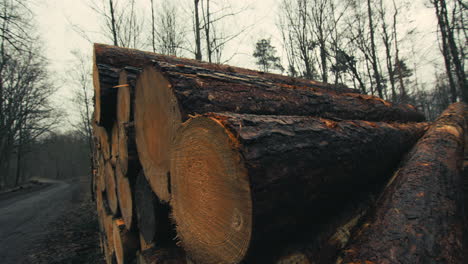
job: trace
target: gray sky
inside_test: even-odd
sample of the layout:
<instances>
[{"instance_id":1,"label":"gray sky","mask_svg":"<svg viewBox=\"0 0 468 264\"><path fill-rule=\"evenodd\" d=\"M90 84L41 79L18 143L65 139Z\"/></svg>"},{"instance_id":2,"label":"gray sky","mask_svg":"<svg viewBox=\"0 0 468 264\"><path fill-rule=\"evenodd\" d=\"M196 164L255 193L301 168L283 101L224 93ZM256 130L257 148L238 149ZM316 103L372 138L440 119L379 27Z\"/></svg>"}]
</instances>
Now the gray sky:
<instances>
[{"instance_id":1,"label":"gray sky","mask_svg":"<svg viewBox=\"0 0 468 264\"><path fill-rule=\"evenodd\" d=\"M50 70L60 79L55 82L60 84L60 89L57 95L57 102L66 108L68 101L62 99L70 96L70 86L65 82L61 82L66 76L66 71L70 69L73 62L72 50L79 50L90 55L92 51L92 44L86 40L73 30L72 24L82 28L94 42L103 42L103 36L99 34L101 21L97 14L89 6L89 0L37 0L33 7L36 17L38 29L43 40L47 57L51 61ZM227 26L234 30L243 26L252 26L240 37L232 41L226 50L226 54L239 53L228 64L251 68L255 68L254 60L251 56L255 42L262 37L271 38L281 56L280 36L275 24L280 0L238 0L229 2L234 6L241 6L248 5L249 9L230 21ZM414 0L405 14L408 24L399 26L402 32L411 27L416 27L420 33L414 37L414 49L416 53L418 68L418 78L432 83L434 74L433 61L441 62L436 40L436 20L433 10L424 6L427 0ZM193 4L193 0L171 0L177 2L181 12L187 15ZM143 13L148 11L150 0L136 0ZM403 58L412 56L409 52L412 47L408 46L402 48ZM156 5L168 1L169 0L155 0ZM187 26L191 26L192 21L188 20ZM193 55L183 54L189 58ZM149 18L149 13L145 16ZM287 61L283 60L283 65Z\"/></svg>"}]
</instances>

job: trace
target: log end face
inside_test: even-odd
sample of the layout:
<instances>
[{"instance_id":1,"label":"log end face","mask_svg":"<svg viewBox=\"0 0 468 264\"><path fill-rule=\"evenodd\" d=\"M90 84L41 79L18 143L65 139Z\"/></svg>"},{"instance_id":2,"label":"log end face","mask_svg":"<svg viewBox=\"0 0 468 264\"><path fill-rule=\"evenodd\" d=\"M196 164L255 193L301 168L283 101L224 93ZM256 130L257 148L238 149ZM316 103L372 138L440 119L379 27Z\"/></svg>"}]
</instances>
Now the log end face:
<instances>
[{"instance_id":1,"label":"log end face","mask_svg":"<svg viewBox=\"0 0 468 264\"><path fill-rule=\"evenodd\" d=\"M171 85L165 77L158 71L154 67L150 66L145 68L138 78L135 90L135 107L134 111L135 133L135 138L137 147L138 155L145 174L157 196L164 201L169 201L170 196L167 184L167 180L170 164L170 152L172 139L181 122L181 115L178 104Z\"/></svg>"},{"instance_id":2,"label":"log end face","mask_svg":"<svg viewBox=\"0 0 468 264\"><path fill-rule=\"evenodd\" d=\"M116 185L115 174L114 169L110 163L111 162L106 162L105 167L105 184L106 196L109 207L113 215L116 215L118 212L118 201Z\"/></svg>"},{"instance_id":3,"label":"log end face","mask_svg":"<svg viewBox=\"0 0 468 264\"><path fill-rule=\"evenodd\" d=\"M171 157L171 181L173 213L178 235L189 256L199 263L238 263L245 257L250 245L252 225L252 204L248 176L240 155L235 147L237 143L231 134L216 120L205 117L196 117L186 123L180 131L175 143Z\"/></svg>"},{"instance_id":4,"label":"log end face","mask_svg":"<svg viewBox=\"0 0 468 264\"><path fill-rule=\"evenodd\" d=\"M121 214L127 230L131 230L133 225L133 217L134 219L133 210L134 212L133 203L133 197L129 179L123 175L118 162L116 167L117 183L117 191L119 199L119 206Z\"/></svg>"}]
</instances>

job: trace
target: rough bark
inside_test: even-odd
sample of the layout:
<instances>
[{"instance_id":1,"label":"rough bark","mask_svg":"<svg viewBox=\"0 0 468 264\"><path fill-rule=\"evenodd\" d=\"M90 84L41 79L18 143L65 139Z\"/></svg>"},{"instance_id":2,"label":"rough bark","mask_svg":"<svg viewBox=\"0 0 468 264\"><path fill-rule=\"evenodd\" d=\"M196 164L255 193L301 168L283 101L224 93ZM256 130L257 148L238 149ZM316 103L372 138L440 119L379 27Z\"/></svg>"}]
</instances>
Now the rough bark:
<instances>
[{"instance_id":1,"label":"rough bark","mask_svg":"<svg viewBox=\"0 0 468 264\"><path fill-rule=\"evenodd\" d=\"M393 177L377 203L374 214L364 223L348 247L344 252L343 263L417 263L448 263L465 263L463 256L463 178L461 173L463 160L464 136L466 125L466 105L459 103L452 105L439 117L411 151L403 164Z\"/></svg>"},{"instance_id":2,"label":"rough bark","mask_svg":"<svg viewBox=\"0 0 468 264\"><path fill-rule=\"evenodd\" d=\"M154 242L159 245L163 245L171 241L174 237L169 218L169 207L160 203L160 201L152 191L142 171L141 171L136 179L135 190L135 202L137 218L137 223L141 234L146 242L150 244Z\"/></svg>"},{"instance_id":3,"label":"rough bark","mask_svg":"<svg viewBox=\"0 0 468 264\"><path fill-rule=\"evenodd\" d=\"M176 247L172 248L159 248L155 247L141 251L138 255L137 262L139 264L187 264L185 254L182 249Z\"/></svg>"},{"instance_id":4,"label":"rough bark","mask_svg":"<svg viewBox=\"0 0 468 264\"><path fill-rule=\"evenodd\" d=\"M320 92L306 89L275 86L271 83L255 77L243 75L232 76L227 73L221 73L195 67L174 65L159 61L158 67L150 66L145 68L138 79L135 91L135 121L136 142L141 164L153 189L161 200L170 201L170 192L167 187L167 182L169 178L169 159L170 145L176 130L182 121L187 119L189 115L198 113L230 111L231 112L270 115L289 115L320 116L329 118L374 120L383 121L420 121L425 118L413 107L409 105L394 105L376 97L351 93L345 94L339 94L331 92Z\"/></svg>"},{"instance_id":5,"label":"rough bark","mask_svg":"<svg viewBox=\"0 0 468 264\"><path fill-rule=\"evenodd\" d=\"M118 264L131 263L135 258L139 243L137 234L130 231L126 229L123 219L117 218L119 219L114 219L113 234L114 247L115 251L116 259Z\"/></svg>"},{"instance_id":6,"label":"rough bark","mask_svg":"<svg viewBox=\"0 0 468 264\"><path fill-rule=\"evenodd\" d=\"M310 117L274 116L262 116L226 113L195 117L184 124L175 140L171 157L171 180L173 216L177 225L177 234L189 256L199 263L236 263L267 249L262 247L262 240L267 246L286 243L304 227L321 217L319 208L338 205L355 192L371 187L385 179L396 166L405 152L412 146L425 130L427 124L392 124L361 121L335 121Z\"/></svg>"},{"instance_id":7,"label":"rough bark","mask_svg":"<svg viewBox=\"0 0 468 264\"><path fill-rule=\"evenodd\" d=\"M214 64L185 58L181 58L173 56L141 51L137 50L101 44L94 44L94 61L95 65L103 65L102 70L100 67L98 76L94 76L96 86L96 81L106 82L110 76L114 76L114 83L118 82L118 76L106 72L115 69L122 69L128 66L141 69L156 62L163 62L174 66L178 65L185 66L202 68L208 70L220 72L233 76L242 75L245 79L245 75L255 78L255 77L268 83L272 86L287 86L285 87L296 86L305 89L318 89L321 91L332 91L342 93L357 93L357 91L343 86L337 86L316 81L297 78L272 73L268 73L221 64ZM101 70L104 78L101 81Z\"/></svg>"}]
</instances>

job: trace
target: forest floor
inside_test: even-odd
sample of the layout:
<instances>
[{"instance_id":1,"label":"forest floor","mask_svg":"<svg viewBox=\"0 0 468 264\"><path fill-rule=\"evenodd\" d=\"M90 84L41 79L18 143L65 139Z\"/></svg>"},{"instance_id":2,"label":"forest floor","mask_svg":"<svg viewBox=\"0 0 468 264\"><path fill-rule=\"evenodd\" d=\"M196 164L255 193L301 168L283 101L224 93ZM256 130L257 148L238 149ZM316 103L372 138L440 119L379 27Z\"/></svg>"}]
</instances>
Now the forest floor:
<instances>
[{"instance_id":1,"label":"forest floor","mask_svg":"<svg viewBox=\"0 0 468 264\"><path fill-rule=\"evenodd\" d=\"M98 225L94 205L90 198L89 189L89 182L85 179L76 179L69 181L61 182L57 181L34 183L29 183L20 188L6 192L0 193L0 256L1 262L6 264L15 263L45 263L56 264L60 263L67 264L81 263L100 264L104 262L99 246Z\"/></svg>"}]
</instances>

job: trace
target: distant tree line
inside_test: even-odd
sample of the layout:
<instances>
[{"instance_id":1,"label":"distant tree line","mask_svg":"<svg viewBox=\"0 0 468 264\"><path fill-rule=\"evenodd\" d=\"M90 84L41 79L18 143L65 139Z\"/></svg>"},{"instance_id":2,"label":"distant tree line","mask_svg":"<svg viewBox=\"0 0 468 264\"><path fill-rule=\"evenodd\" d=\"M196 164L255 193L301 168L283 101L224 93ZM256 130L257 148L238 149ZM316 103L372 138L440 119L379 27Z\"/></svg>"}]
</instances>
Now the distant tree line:
<instances>
[{"instance_id":1,"label":"distant tree line","mask_svg":"<svg viewBox=\"0 0 468 264\"><path fill-rule=\"evenodd\" d=\"M436 70L436 83L427 85L425 80L420 80L417 72L419 67L417 35L421 33L409 22L408 11L413 3L406 0L315 0L280 0L277 15L277 27L281 33L281 49L286 60L282 63L270 38L262 38L252 44L254 50L252 54L260 70L283 72L291 76L350 86L364 93L374 95L398 103L412 103L419 107L430 118L438 115L449 103L462 100L468 101L465 64L466 25L463 21L468 7L463 1L425 0L426 7L434 10L439 26L433 30L438 32L440 50L434 50L433 54L439 53L444 60L445 70ZM156 52L172 55L192 54L194 58L211 62L222 63L230 60L223 51L229 42L234 42L248 30L239 26L235 22L248 7L235 9L229 1L221 0L147 1L151 14L146 20L143 10L138 11L134 0L129 2L120 0L92 0L93 8L104 18L103 31L111 43L121 46L137 48L149 48ZM187 26L187 12L191 16L192 24Z\"/></svg>"},{"instance_id":2,"label":"distant tree line","mask_svg":"<svg viewBox=\"0 0 468 264\"><path fill-rule=\"evenodd\" d=\"M419 33L407 18L412 2L405 0L281 0L275 15L279 36L263 36L253 41L251 57L261 71L284 73L291 76L350 86L366 94L371 94L398 103L411 103L421 109L431 121L453 101L468 101L465 61L467 36L465 18L467 6L463 1L424 0L427 8L431 8L436 16L438 44L431 53L440 55L444 68L434 67L435 83L420 79L420 69L417 37ZM69 71L67 83L74 92L71 104L76 115L66 119L52 104L50 99L55 90L47 70L47 60L43 55L41 42L34 24L34 15L28 7L29 0L0 0L0 189L8 185L14 185L34 174L60 178L76 176L89 172L90 164L89 157L93 147L91 132L93 105L93 94L90 57L80 51L74 51L75 61ZM226 63L236 55L236 48L255 24L248 26L238 22L249 7L226 0L184 0L172 1L150 0L88 0L89 5L101 19L101 33L106 42L120 46L149 50L169 55L184 56L215 63ZM77 160L69 160L66 153L72 153ZM69 132L57 133L59 126Z\"/></svg>"},{"instance_id":3,"label":"distant tree line","mask_svg":"<svg viewBox=\"0 0 468 264\"><path fill-rule=\"evenodd\" d=\"M32 177L65 178L81 175L89 174L89 143L86 136L78 132L84 130L78 130L61 134L57 132L57 128L66 126L60 110L52 103L51 99L56 89L47 71L48 63L43 54L42 45L37 30L34 26L34 15L28 5L30 1L20 0L0 0L0 190L9 187L18 185ZM82 103L84 98L79 98Z\"/></svg>"}]
</instances>

